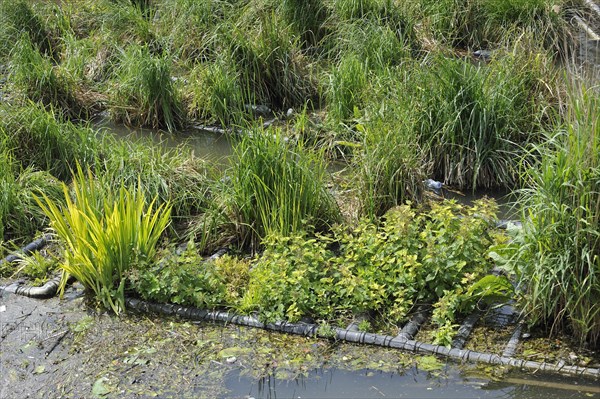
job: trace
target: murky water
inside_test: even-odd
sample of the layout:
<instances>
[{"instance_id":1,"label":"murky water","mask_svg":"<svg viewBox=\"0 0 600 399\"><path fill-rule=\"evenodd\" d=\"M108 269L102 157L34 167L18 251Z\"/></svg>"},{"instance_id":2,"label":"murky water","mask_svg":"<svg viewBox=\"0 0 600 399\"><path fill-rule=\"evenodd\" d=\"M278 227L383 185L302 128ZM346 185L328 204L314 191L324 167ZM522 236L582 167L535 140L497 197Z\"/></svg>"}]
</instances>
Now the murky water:
<instances>
[{"instance_id":1,"label":"murky water","mask_svg":"<svg viewBox=\"0 0 600 399\"><path fill-rule=\"evenodd\" d=\"M175 148L179 146L184 145L193 151L195 155L203 159L219 163L226 163L226 159L232 154L232 146L231 141L233 138L226 135L202 130L192 129L174 133L159 130L136 128L129 128L123 125L117 124L107 121L101 121L96 124L96 127L103 128L108 132L125 139L150 139L158 145L164 146L167 148Z\"/></svg>"},{"instance_id":2,"label":"murky water","mask_svg":"<svg viewBox=\"0 0 600 399\"><path fill-rule=\"evenodd\" d=\"M311 372L308 376L293 380L278 380L274 375L257 381L239 376L239 372L232 372L226 382L229 391L228 398L300 399L313 398L431 398L496 398L531 399L600 398L600 388L591 381L556 376L544 375L512 374L502 380L496 381L470 373L453 364L448 364L443 370L432 372L423 371L413 367L401 373L390 373L367 370L351 371L336 369L322 369Z\"/></svg>"}]
</instances>

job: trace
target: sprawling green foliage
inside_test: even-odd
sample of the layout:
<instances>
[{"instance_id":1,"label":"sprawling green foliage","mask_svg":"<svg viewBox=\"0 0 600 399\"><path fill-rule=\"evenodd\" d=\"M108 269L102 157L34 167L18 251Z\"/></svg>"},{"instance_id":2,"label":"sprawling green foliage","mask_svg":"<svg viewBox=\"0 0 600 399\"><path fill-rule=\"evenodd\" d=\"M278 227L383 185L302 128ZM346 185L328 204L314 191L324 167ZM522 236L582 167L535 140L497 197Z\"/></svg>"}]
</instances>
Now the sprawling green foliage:
<instances>
[{"instance_id":1,"label":"sprawling green foliage","mask_svg":"<svg viewBox=\"0 0 600 399\"><path fill-rule=\"evenodd\" d=\"M488 231L489 225L486 217L493 217L493 211L488 203L481 202L471 208L464 209L455 203L435 204L430 212L418 213L406 205L398 207L387 213L384 223L379 227L365 220L350 232L340 226L333 237L308 238L298 235L290 237L270 236L265 243L266 248L251 270L249 288L242 305L247 310L258 310L263 317L271 320L282 318L297 320L304 316L329 319L352 312L359 313L369 312L380 316L386 322L402 321L416 303L434 303L448 292L464 285L465 292L469 284L487 272L490 266L487 256L488 247L495 241Z\"/></svg>"},{"instance_id":2,"label":"sprawling green foliage","mask_svg":"<svg viewBox=\"0 0 600 399\"><path fill-rule=\"evenodd\" d=\"M135 270L131 275L130 280L134 289L145 299L163 302L191 305L204 309L237 307L247 286L249 267L249 262L240 260L226 255L218 259L205 261L197 252L193 245L189 245L181 254L168 257L158 264Z\"/></svg>"}]
</instances>

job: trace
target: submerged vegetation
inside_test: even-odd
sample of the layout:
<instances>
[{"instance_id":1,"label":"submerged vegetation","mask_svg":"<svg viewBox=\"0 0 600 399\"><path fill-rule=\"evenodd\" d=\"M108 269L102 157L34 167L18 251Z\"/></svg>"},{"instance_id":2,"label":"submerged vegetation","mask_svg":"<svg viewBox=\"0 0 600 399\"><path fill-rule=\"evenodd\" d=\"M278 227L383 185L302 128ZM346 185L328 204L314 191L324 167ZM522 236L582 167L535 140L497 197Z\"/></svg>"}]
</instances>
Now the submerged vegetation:
<instances>
[{"instance_id":1,"label":"submerged vegetation","mask_svg":"<svg viewBox=\"0 0 600 399\"><path fill-rule=\"evenodd\" d=\"M404 322L418 304L432 308L437 342L449 345L461 315L490 298L504 299L514 294L507 278L486 276L493 266L492 258L519 282L516 297L532 322L571 332L582 344L599 345L598 266L600 259L597 89L586 87L580 76L564 77L562 70L573 51L568 17L578 1L472 0L324 0L194 1L190 0L33 2L0 0L0 239L7 245L22 243L50 225L64 251L59 267L85 284L107 308L120 312L127 290L148 299L257 312L265 319L310 317L328 322L367 313L378 329ZM193 124L214 125L230 133L235 151L226 168L212 167L183 146L173 149L117 139L94 123L103 120L176 132ZM521 191L523 231L509 242L493 228L494 212L484 202L469 208L431 198L423 182L431 177L452 190L500 189ZM203 263L203 255L227 246L235 255ZM343 164L344 170L333 178L327 168L331 160ZM189 243L183 254L177 245Z\"/></svg>"}]
</instances>

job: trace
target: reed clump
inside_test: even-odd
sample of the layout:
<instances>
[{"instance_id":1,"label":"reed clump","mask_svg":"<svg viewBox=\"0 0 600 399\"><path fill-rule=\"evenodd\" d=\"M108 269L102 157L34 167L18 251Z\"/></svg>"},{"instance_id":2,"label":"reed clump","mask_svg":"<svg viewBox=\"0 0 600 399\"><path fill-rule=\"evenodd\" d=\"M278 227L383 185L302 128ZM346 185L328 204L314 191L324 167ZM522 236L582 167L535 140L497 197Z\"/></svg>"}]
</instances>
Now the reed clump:
<instances>
[{"instance_id":1,"label":"reed clump","mask_svg":"<svg viewBox=\"0 0 600 399\"><path fill-rule=\"evenodd\" d=\"M522 205L523 233L512 248L510 265L520 278L524 296L522 303L531 323L548 325L554 331L568 331L579 343L597 347L600 342L600 305L597 300L600 296L600 136L598 132L600 125L600 96L595 88L589 88L579 82L571 85L565 99L566 115L556 128L547 132L545 142L534 147L541 160L535 167L525 164L524 185L519 201Z\"/></svg>"},{"instance_id":2,"label":"reed clump","mask_svg":"<svg viewBox=\"0 0 600 399\"><path fill-rule=\"evenodd\" d=\"M157 128L165 128L172 132L183 126L185 119L179 94L172 79L171 64L169 58L162 56L153 56L147 46L132 45L126 48L122 53L119 66L116 72L115 81L109 95L109 112L114 120L123 122L129 125Z\"/></svg>"},{"instance_id":3,"label":"reed clump","mask_svg":"<svg viewBox=\"0 0 600 399\"><path fill-rule=\"evenodd\" d=\"M256 128L236 145L230 175L231 181L233 213L237 226L240 244L258 247L265 236L275 233L285 235L311 228L318 230L323 230L340 221L340 212L334 199L327 189L327 175L323 158L304 147L303 143L288 140L280 130L264 130Z\"/></svg>"}]
</instances>

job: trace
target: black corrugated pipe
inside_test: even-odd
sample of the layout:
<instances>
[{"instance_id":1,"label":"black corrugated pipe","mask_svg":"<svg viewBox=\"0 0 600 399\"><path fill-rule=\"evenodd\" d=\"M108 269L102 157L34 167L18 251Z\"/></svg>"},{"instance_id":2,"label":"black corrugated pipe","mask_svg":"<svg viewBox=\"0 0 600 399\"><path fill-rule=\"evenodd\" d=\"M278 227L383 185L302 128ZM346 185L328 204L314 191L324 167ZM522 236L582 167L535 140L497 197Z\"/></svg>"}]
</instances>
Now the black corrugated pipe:
<instances>
[{"instance_id":1,"label":"black corrugated pipe","mask_svg":"<svg viewBox=\"0 0 600 399\"><path fill-rule=\"evenodd\" d=\"M0 260L0 265L7 263L11 263L15 261L20 259L24 255L28 255L35 251L40 249L47 245L50 239L50 235L45 235L40 238L32 242L24 247L18 251L14 253L9 255L3 259Z\"/></svg>"},{"instance_id":2,"label":"black corrugated pipe","mask_svg":"<svg viewBox=\"0 0 600 399\"><path fill-rule=\"evenodd\" d=\"M562 364L553 364L522 360L513 357L453 348L429 344L413 340L406 340L390 336L357 331L353 329L329 328L324 333L320 333L318 325L305 323L292 323L284 322L264 323L251 316L240 316L221 311L211 311L171 304L161 304L148 302L133 298L126 298L126 307L142 312L150 312L167 315L174 315L193 320L202 321L216 321L298 335L331 338L348 342L395 348L422 354L433 354L460 361L467 361L508 366L537 371L556 372L595 378L600 378L600 369L566 365Z\"/></svg>"}]
</instances>

